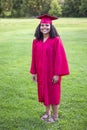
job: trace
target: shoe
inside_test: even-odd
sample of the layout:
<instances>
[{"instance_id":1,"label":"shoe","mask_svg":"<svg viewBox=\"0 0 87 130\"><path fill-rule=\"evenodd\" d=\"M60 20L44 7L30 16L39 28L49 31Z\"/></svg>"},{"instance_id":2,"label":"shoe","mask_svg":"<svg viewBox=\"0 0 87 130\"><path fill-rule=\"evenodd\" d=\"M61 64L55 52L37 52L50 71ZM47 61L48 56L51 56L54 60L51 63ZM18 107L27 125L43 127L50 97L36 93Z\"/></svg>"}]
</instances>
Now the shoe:
<instances>
[{"instance_id":1,"label":"shoe","mask_svg":"<svg viewBox=\"0 0 87 130\"><path fill-rule=\"evenodd\" d=\"M50 118L50 114L46 114L46 113L40 118L43 120L48 120L46 119Z\"/></svg>"},{"instance_id":2,"label":"shoe","mask_svg":"<svg viewBox=\"0 0 87 130\"><path fill-rule=\"evenodd\" d=\"M49 118L48 118L46 122L49 123L53 123L58 120L58 117L53 116Z\"/></svg>"}]
</instances>

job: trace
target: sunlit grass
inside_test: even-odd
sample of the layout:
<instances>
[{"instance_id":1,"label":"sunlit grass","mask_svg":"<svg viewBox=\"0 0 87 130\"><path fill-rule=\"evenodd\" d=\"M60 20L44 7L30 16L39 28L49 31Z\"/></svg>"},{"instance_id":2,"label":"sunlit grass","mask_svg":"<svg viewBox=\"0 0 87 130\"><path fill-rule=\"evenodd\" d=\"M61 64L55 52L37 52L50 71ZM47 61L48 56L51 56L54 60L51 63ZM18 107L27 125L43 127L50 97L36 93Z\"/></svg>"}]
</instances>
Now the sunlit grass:
<instances>
[{"instance_id":1,"label":"sunlit grass","mask_svg":"<svg viewBox=\"0 0 87 130\"><path fill-rule=\"evenodd\" d=\"M84 19L80 18L61 18L58 20L53 22L58 31L63 41L67 55L69 63L71 73L70 76L63 77L62 87L61 104L59 108L59 121L53 124L47 124L42 121L41 121L40 117L43 113L45 109L44 108L42 104L38 103L37 98L37 89L36 84L32 82L31 77L29 73L29 69L31 60L31 45L35 29L39 23L39 20L33 19L0 19L0 130L86 130L87 118L87 107L86 103L87 97L87 69L86 71L87 65L87 59L86 61L87 53L87 20L85 17Z\"/></svg>"}]
</instances>

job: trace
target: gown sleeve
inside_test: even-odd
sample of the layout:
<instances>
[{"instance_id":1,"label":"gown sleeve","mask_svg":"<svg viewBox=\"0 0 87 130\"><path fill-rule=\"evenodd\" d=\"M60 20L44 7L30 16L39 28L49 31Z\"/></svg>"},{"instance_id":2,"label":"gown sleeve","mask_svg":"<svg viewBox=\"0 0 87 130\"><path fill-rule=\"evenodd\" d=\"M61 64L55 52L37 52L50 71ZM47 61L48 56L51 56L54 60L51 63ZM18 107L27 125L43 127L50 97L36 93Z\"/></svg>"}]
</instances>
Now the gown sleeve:
<instances>
[{"instance_id":1,"label":"gown sleeve","mask_svg":"<svg viewBox=\"0 0 87 130\"><path fill-rule=\"evenodd\" d=\"M36 68L35 55L35 41L37 40L33 40L32 47L32 58L31 62L30 73L32 74L36 74Z\"/></svg>"},{"instance_id":2,"label":"gown sleeve","mask_svg":"<svg viewBox=\"0 0 87 130\"><path fill-rule=\"evenodd\" d=\"M70 73L68 65L68 61L66 55L63 44L62 43L62 39L61 41L60 37L59 37L56 39L54 53L55 51L54 62L54 75L65 76L63 75L68 75Z\"/></svg>"}]
</instances>

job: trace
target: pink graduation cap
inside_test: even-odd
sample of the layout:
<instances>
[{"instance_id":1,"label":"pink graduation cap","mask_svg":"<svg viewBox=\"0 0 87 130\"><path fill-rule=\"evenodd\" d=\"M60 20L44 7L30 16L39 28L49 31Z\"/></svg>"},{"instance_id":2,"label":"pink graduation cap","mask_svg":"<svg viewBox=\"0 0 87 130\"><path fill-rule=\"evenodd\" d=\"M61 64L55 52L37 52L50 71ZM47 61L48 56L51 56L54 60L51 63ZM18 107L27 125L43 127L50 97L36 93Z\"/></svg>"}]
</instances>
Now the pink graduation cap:
<instances>
[{"instance_id":1,"label":"pink graduation cap","mask_svg":"<svg viewBox=\"0 0 87 130\"><path fill-rule=\"evenodd\" d=\"M51 16L46 14L44 15L39 16L36 18L41 19L40 23L47 23L52 24L52 20L54 20L59 19L57 17L53 16Z\"/></svg>"}]
</instances>

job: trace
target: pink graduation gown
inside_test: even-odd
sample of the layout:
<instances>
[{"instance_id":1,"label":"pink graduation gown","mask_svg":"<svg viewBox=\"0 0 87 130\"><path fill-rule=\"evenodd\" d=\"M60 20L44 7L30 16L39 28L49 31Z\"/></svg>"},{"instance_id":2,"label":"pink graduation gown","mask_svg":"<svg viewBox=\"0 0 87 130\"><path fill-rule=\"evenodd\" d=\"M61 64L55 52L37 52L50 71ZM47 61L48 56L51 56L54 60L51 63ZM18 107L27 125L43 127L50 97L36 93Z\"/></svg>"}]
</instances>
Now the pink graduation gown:
<instances>
[{"instance_id":1,"label":"pink graduation gown","mask_svg":"<svg viewBox=\"0 0 87 130\"><path fill-rule=\"evenodd\" d=\"M61 40L60 37L50 38L50 37L44 42L41 40L39 41L35 39L33 40L32 51L32 59L30 71L31 74L37 74L38 93L38 98L39 102L43 102L45 106L52 105L58 105L60 103L61 87L61 76L68 75L69 73L68 63L67 60L64 48ZM53 85L52 79L54 75L58 75L59 76L59 80L58 83L54 84Z\"/></svg>"}]
</instances>

